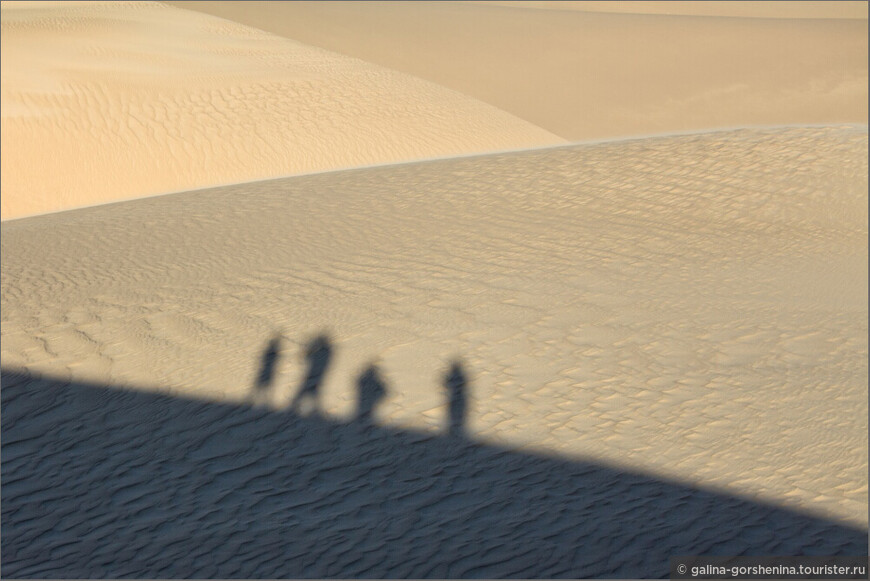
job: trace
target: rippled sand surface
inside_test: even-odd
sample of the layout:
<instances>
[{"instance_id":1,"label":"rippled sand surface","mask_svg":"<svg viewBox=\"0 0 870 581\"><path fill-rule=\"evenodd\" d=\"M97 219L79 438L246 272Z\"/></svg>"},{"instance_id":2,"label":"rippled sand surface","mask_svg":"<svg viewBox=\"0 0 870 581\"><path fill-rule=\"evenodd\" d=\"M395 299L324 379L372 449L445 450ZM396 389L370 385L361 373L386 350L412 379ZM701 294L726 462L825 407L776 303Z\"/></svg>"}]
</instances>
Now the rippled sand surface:
<instances>
[{"instance_id":1,"label":"rippled sand surface","mask_svg":"<svg viewBox=\"0 0 870 581\"><path fill-rule=\"evenodd\" d=\"M2 202L3 220L125 199L229 183L355 166L564 143L561 138L481 101L414 77L230 21L152 2L53 5L2 3Z\"/></svg>"},{"instance_id":2,"label":"rippled sand surface","mask_svg":"<svg viewBox=\"0 0 870 581\"><path fill-rule=\"evenodd\" d=\"M199 0L170 4L227 18L429 80L485 101L571 141L758 125L867 122L868 82L867 4L858 2L545 2L371 2L272 2Z\"/></svg>"},{"instance_id":3,"label":"rippled sand surface","mask_svg":"<svg viewBox=\"0 0 870 581\"><path fill-rule=\"evenodd\" d=\"M618 496L626 511L641 511L658 485L674 504L703 494L722 494L827 520L839 527L867 527L867 129L859 127L752 130L657 138L308 175L114 204L12 222L3 227L3 369L47 377L57 384L21 383L40 394L21 395L40 403L68 380L116 387L85 390L110 399L118 387L149 395L146 416L124 408L137 426L173 409L171 395L233 416L231 445L222 422L198 424L191 435L179 418L160 428L162 445L181 448L159 481L131 482L114 504L124 515L164 494L148 487L201 487L187 492L199 503L270 502L273 494L313 515L387 511L386 528L418 519L419 510L461 510L464 500L437 473L414 482L402 482L400 492L417 499L387 509L387 499L356 483L354 439L341 444L308 436L302 425L351 425L362 404L381 437L392 443L372 445L384 463L399 465L436 453L395 438L431 437L440 447L452 416L471 443L519 455L517 473L487 469L473 485L502 486L502 478L538 484L545 517L523 513L533 531L565 516L552 496L581 494L574 470L592 464L643 475L645 484L637 492L630 486ZM609 537L596 524L575 539L614 551L610 543L629 544L623 565L562 555L549 570L484 557L468 548L467 560L428 570L430 551L449 552L450 542L428 528L407 524L422 546L403 561L407 575L641 575L641 555L664 539ZM21 507L3 525L26 531L37 547L55 546L65 536L28 500L66 487L50 477L34 478L46 464L27 464L29 453L45 456L45 437L66 450L62 432L74 428L43 412L38 431L26 430L29 420L18 415L3 446L15 442L17 466L32 474L6 493L3 505ZM267 422L291 422L308 446L327 446L333 465L304 464L305 487L256 454L266 454ZM811 546L827 534L815 520L759 537L760 522L727 534L729 551L789 551ZM98 404L74 420L87 432L94 421L113 438L105 452L120 467L151 463L140 444L126 445L124 425L99 412ZM390 574L361 555L376 550L390 552L391 541L372 532L347 533L361 560L317 561L322 575ZM717 528L699 517L679 541L666 541L670 554L701 554ZM69 440L70 449L47 457L89 481L87 439ZM167 519L185 511L183 500L142 528L136 541L154 550L164 541ZM270 555L272 570L230 560L240 571L274 571L278 577L306 571L304 557ZM96 543L95 550L112 552L115 522L95 522L75 534ZM567 481L550 489L533 458L563 458L567 466L551 468ZM190 479L228 465L244 473L227 481L227 488ZM86 550L77 539L58 561L79 570ZM143 571L190 573L154 554ZM481 509L460 530L471 537L493 517ZM450 376L463 387L460 400L448 405ZM252 525L233 544L268 532ZM530 544L535 563L549 545ZM292 401L308 387L310 401ZM322 357L310 353L316 336Z\"/></svg>"},{"instance_id":4,"label":"rippled sand surface","mask_svg":"<svg viewBox=\"0 0 870 581\"><path fill-rule=\"evenodd\" d=\"M868 498L868 171L866 3L646 3L539 5L520 3L190 3L187 10L154 2L54 3L2 2L2 225L0 229L1 575L10 578L665 578L671 555L867 555Z\"/></svg>"}]
</instances>

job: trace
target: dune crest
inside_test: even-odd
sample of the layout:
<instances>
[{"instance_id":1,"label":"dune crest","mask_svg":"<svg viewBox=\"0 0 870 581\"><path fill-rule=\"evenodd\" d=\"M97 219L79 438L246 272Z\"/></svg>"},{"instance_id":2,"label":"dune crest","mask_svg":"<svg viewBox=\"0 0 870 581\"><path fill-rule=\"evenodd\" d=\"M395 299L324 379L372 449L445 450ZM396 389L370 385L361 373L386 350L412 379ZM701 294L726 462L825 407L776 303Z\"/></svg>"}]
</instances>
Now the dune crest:
<instances>
[{"instance_id":1,"label":"dune crest","mask_svg":"<svg viewBox=\"0 0 870 581\"><path fill-rule=\"evenodd\" d=\"M155 3L139 2L130 4L64 5L33 8L2 4L2 219L6 219L147 195L329 169L563 143L560 138L482 102L422 80L221 19Z\"/></svg>"},{"instance_id":2,"label":"dune crest","mask_svg":"<svg viewBox=\"0 0 870 581\"><path fill-rule=\"evenodd\" d=\"M144 199L8 222L2 232L2 365L50 375L114 385L155 385L178 395L237 403L273 384L272 406L308 408L313 401L331 418L354 415L355 381L377 359L378 378L391 387L378 406L377 422L397 427L441 431L450 414L475 439L573 457L581 456L751 495L866 528L867 397L867 127L834 127L726 132L575 146L309 175ZM467 386L446 411L444 384Z\"/></svg>"},{"instance_id":3,"label":"dune crest","mask_svg":"<svg viewBox=\"0 0 870 581\"><path fill-rule=\"evenodd\" d=\"M2 393L2 576L78 578L664 578L674 555L860 555L866 561L868 513L868 248L867 3L799 3L251 2L2 2L0 133L0 389Z\"/></svg>"},{"instance_id":4,"label":"dune crest","mask_svg":"<svg viewBox=\"0 0 870 581\"><path fill-rule=\"evenodd\" d=\"M863 19L816 19L787 17L798 13L837 14L827 3L775 3L767 5L708 6L706 2L677 4L610 2L598 12L486 3L440 2L213 2L205 0L170 4L223 17L421 77L485 101L571 141L762 125L867 123L868 52L867 21ZM730 18L703 14L757 12L763 8L779 18ZM678 14L641 14L660 9Z\"/></svg>"}]
</instances>

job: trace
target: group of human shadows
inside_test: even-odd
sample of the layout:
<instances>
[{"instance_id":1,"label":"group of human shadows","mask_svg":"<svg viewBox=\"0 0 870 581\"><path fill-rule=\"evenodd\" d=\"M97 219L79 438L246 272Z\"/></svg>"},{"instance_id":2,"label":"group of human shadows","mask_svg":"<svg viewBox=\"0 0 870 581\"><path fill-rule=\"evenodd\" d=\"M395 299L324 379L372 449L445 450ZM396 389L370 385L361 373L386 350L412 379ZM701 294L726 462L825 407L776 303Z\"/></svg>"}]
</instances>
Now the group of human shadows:
<instances>
[{"instance_id":1,"label":"group of human shadows","mask_svg":"<svg viewBox=\"0 0 870 581\"><path fill-rule=\"evenodd\" d=\"M321 334L309 342L304 351L307 370L303 379L288 407L288 411L299 415L305 406L314 413L320 413L319 394L323 378L332 358L334 349L328 335ZM448 435L463 436L467 407L467 376L460 361L454 360L444 377L443 384L446 391L448 415ZM375 409L387 395L388 390L376 363L370 363L357 378L357 400L353 420L363 425L372 425ZM277 363L280 356L282 339L281 334L276 334L268 343L262 355L260 368L252 392L253 403L263 402L269 398L275 378Z\"/></svg>"}]
</instances>

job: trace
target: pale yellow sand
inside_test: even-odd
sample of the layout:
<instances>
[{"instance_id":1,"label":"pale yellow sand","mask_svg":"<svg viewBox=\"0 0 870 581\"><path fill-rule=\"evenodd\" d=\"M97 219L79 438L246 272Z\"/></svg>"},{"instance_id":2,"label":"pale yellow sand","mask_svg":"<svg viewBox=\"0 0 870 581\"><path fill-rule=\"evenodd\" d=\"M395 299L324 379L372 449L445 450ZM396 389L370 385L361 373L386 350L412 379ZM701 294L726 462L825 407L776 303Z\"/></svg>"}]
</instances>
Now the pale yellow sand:
<instances>
[{"instance_id":1,"label":"pale yellow sand","mask_svg":"<svg viewBox=\"0 0 870 581\"><path fill-rule=\"evenodd\" d=\"M192 7L238 19L240 23L153 3L2 4L2 233L0 237L0 362L3 372L3 577L287 578L302 577L665 577L670 554L865 553L868 506L868 175L866 3L788 4L768 19L769 4L516 6L439 3L203 3ZM332 350L319 374L322 417L291 405L314 366L305 351L319 335ZM375 394L379 382L386 391L367 425L354 418L361 393ZM565 145L563 140L689 130L696 133ZM445 403L448 378L465 388L466 415ZM768 125L714 132L718 125Z\"/></svg>"},{"instance_id":2,"label":"pale yellow sand","mask_svg":"<svg viewBox=\"0 0 870 581\"><path fill-rule=\"evenodd\" d=\"M2 3L2 132L2 219L6 219L140 196L326 169L561 143L559 138L491 106L425 81L209 16L152 3L36 6Z\"/></svg>"},{"instance_id":3,"label":"pale yellow sand","mask_svg":"<svg viewBox=\"0 0 870 581\"><path fill-rule=\"evenodd\" d=\"M728 2L724 4L633 2L592 3L592 10L545 10L499 3L415 2L202 2L175 2L172 4L224 17L431 80L494 105L570 140L627 136L750 125L867 122L868 57L866 3L752 3ZM780 16L776 18L739 18L723 16Z\"/></svg>"},{"instance_id":4,"label":"pale yellow sand","mask_svg":"<svg viewBox=\"0 0 870 581\"><path fill-rule=\"evenodd\" d=\"M335 354L321 394L328 417L347 419L356 397L354 382L367 362L378 361L391 391L376 415L379 424L442 431L446 419L440 380L451 358L461 357L470 376L468 430L479 440L594 459L793 507L863 527L867 521L867 128L809 128L732 132L620 142L329 173L147 199L6 223L2 240L2 364L11 367L101 383L164 387L174 394L229 401L248 399L265 345L276 331L287 337L271 404L284 407L304 374L303 347L319 331L331 336Z\"/></svg>"},{"instance_id":5,"label":"pale yellow sand","mask_svg":"<svg viewBox=\"0 0 870 581\"><path fill-rule=\"evenodd\" d=\"M613 13L732 17L743 18L759 18L868 19L868 3L864 1L850 0L818 0L814 1L800 0L795 1L783 0L602 0L468 0L468 3L486 5L557 10L572 10L588 12L606 12Z\"/></svg>"}]
</instances>

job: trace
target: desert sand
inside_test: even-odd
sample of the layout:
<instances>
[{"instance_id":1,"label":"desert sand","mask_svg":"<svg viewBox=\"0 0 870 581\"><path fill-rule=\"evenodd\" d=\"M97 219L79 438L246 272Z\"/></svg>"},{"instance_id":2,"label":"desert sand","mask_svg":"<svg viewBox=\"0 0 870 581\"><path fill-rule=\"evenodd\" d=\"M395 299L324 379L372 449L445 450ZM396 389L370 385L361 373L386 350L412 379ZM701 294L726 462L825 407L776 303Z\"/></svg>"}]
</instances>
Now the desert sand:
<instances>
[{"instance_id":1,"label":"desert sand","mask_svg":"<svg viewBox=\"0 0 870 581\"><path fill-rule=\"evenodd\" d=\"M2 219L7 219L160 193L344 167L563 143L562 139L487 104L417 78L214 17L152 3L40 6L2 3Z\"/></svg>"},{"instance_id":2,"label":"desert sand","mask_svg":"<svg viewBox=\"0 0 870 581\"><path fill-rule=\"evenodd\" d=\"M291 13L315 8L274 4L272 31L155 3L37 8L3 3L3 209L0 285L2 392L2 577L295 578L667 578L671 555L866 555L868 518L868 160L866 32L854 35L856 5L841 5L841 17L783 13L781 18L633 14L420 2L418 21L444 27L442 70L469 65L448 50L451 26L433 16L440 11L467 11L469 28L483 11L551 15L555 12L607 45L599 26L567 18L613 17L610 35L658 26L662 34L698 26L803 33L810 48L823 37L838 46L843 78L865 83L835 98L811 91L820 63L782 64L762 51L749 74L770 82L725 98L739 128L720 129L714 112L639 138L649 127L626 119L606 140L565 143L571 134L436 80L290 35ZM319 35L348 14L411 14L409 5L332 3ZM787 127L768 101L778 86L796 96ZM625 96L640 107L659 88L682 93L656 77ZM678 36L649 58L669 50L704 56L704 47ZM133 114L151 100L165 104L166 117ZM613 76L634 74L627 62L610 55ZM616 119L621 104L600 102L600 119ZM593 119L588 103L577 102L577 118ZM716 85L723 70L712 67L707 88ZM407 47L412 61L428 36ZM63 119L89 119L65 131ZM493 61L508 72L512 55ZM683 119L676 104L664 119Z\"/></svg>"},{"instance_id":3,"label":"desert sand","mask_svg":"<svg viewBox=\"0 0 870 581\"><path fill-rule=\"evenodd\" d=\"M234 2L184 1L170 4L217 15L423 78L485 101L571 141L759 125L867 122L867 3L805 2L784 3L704 2L557 2L554 10L539 9L548 3L530 3L398 2Z\"/></svg>"},{"instance_id":4,"label":"desert sand","mask_svg":"<svg viewBox=\"0 0 870 581\"><path fill-rule=\"evenodd\" d=\"M573 10L585 12L597 12L658 15L709 16L740 18L766 18L857 19L868 19L868 4L863 2L833 0L821 2L815 1L782 2L778 0L708 0L701 2L689 2L682 0L621 0L617 1L601 0L462 0L468 3L483 5L556 10Z\"/></svg>"}]
</instances>

